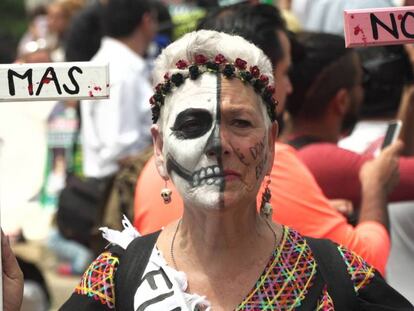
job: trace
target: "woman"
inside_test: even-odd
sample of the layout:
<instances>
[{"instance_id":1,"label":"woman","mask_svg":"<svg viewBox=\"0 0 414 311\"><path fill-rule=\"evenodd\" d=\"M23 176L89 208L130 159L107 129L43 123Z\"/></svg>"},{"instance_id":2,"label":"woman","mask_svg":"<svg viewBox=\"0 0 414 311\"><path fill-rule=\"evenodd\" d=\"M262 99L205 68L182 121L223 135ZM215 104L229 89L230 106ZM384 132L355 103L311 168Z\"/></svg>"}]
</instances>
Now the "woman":
<instances>
[{"instance_id":1,"label":"woman","mask_svg":"<svg viewBox=\"0 0 414 311\"><path fill-rule=\"evenodd\" d=\"M105 235L113 244L90 265L75 292L61 309L68 310L227 310L332 310L335 302L335 310L408 310L412 307L405 299L388 286L376 272L358 256L332 243L304 238L292 229L270 222L271 210L267 176L270 172L274 156L274 142L277 132L275 117L275 105L272 95L273 88L272 67L262 51L240 37L212 31L200 31L186 35L166 48L157 60L154 74L155 94L151 100L154 124L152 130L157 168L164 181L174 183L184 202L184 213L180 220L149 236L134 239L136 234L127 222L122 233L105 230ZM264 179L263 200L258 214L256 206L256 197ZM168 203L170 194L167 187L161 193Z\"/></svg>"}]
</instances>

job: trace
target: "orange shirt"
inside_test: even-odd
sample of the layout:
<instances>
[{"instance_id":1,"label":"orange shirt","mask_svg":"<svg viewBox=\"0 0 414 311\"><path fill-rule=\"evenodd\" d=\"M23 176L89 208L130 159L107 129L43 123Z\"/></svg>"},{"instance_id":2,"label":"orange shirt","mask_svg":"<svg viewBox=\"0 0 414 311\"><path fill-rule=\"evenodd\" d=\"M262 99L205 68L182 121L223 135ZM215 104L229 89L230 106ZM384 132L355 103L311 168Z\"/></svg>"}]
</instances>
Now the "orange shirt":
<instances>
[{"instance_id":1,"label":"orange shirt","mask_svg":"<svg viewBox=\"0 0 414 311\"><path fill-rule=\"evenodd\" d=\"M390 238L384 226L376 222L367 221L359 224L355 227L348 224L346 218L330 206L329 202L322 192L311 173L298 157L295 149L285 144L276 143L276 155L271 174L271 182L270 187L272 194L271 203L273 207L273 221L283 224L295 229L304 235L319 238L327 238L348 248L358 254L384 274L385 267L390 249ZM144 234L156 231L174 220L182 216L183 203L179 195L169 181L168 186L173 192L171 203L165 206L159 192L164 186L164 180L158 175L153 158L151 158L142 171L137 184L135 198L135 216L134 225L140 233ZM257 200L262 196L260 192Z\"/></svg>"}]
</instances>

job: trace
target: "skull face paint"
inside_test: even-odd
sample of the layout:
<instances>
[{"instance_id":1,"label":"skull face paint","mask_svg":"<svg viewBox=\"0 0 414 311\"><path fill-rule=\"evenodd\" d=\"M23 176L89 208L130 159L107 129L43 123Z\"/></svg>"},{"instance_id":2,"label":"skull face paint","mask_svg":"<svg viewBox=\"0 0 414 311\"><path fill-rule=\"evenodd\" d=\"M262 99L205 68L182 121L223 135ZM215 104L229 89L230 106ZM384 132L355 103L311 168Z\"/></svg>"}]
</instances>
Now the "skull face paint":
<instances>
[{"instance_id":1,"label":"skull face paint","mask_svg":"<svg viewBox=\"0 0 414 311\"><path fill-rule=\"evenodd\" d=\"M228 80L218 75L206 73L196 80L188 80L171 96L167 97L162 115L163 154L167 171L184 201L194 206L206 208L219 208L250 195L254 203L257 191L264 176L267 165L269 148L268 139L268 129L265 121L266 111L252 87L247 86L237 79Z\"/></svg>"}]
</instances>

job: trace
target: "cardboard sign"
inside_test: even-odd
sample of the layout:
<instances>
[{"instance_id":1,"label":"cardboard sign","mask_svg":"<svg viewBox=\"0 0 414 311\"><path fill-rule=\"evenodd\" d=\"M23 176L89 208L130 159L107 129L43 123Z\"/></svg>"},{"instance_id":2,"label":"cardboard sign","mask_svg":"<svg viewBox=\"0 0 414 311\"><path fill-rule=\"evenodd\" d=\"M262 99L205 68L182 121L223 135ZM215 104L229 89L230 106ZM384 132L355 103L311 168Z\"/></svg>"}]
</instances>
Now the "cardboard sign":
<instances>
[{"instance_id":1,"label":"cardboard sign","mask_svg":"<svg viewBox=\"0 0 414 311\"><path fill-rule=\"evenodd\" d=\"M375 45L393 45L414 42L414 6L408 6L404 7L379 8L373 9L349 10L344 10L344 27L346 47L366 46Z\"/></svg>"},{"instance_id":2,"label":"cardboard sign","mask_svg":"<svg viewBox=\"0 0 414 311\"><path fill-rule=\"evenodd\" d=\"M109 98L109 68L107 64L103 65L86 62L63 62L61 63L14 64L0 65L0 101L23 101L46 100L82 99L99 98Z\"/></svg>"}]
</instances>

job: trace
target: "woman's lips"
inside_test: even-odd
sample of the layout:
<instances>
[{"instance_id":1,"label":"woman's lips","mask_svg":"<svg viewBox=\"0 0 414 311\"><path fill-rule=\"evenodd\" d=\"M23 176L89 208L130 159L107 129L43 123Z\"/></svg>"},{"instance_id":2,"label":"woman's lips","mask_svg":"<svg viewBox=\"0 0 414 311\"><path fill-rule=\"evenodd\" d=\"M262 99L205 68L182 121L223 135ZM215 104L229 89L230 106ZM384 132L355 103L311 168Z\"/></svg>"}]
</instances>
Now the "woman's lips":
<instances>
[{"instance_id":1,"label":"woman's lips","mask_svg":"<svg viewBox=\"0 0 414 311\"><path fill-rule=\"evenodd\" d=\"M230 181L238 179L240 179L241 176L242 175L237 172L233 170L224 170L223 173L224 177L226 181Z\"/></svg>"},{"instance_id":2,"label":"woman's lips","mask_svg":"<svg viewBox=\"0 0 414 311\"><path fill-rule=\"evenodd\" d=\"M229 169L221 170L219 166L213 165L214 166L205 167L193 173L192 178L192 186L195 187L202 186L206 184L209 185L222 185L224 181L232 181L237 180L241 178L241 174L234 170Z\"/></svg>"}]
</instances>

